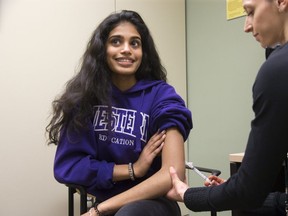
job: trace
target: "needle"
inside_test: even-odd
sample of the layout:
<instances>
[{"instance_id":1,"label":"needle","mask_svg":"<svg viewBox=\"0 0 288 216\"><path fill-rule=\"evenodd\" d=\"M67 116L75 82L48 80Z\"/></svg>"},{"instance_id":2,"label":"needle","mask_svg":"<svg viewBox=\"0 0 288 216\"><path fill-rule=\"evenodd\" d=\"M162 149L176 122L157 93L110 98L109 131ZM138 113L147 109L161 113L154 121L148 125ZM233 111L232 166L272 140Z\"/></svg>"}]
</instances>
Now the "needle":
<instances>
[{"instance_id":1,"label":"needle","mask_svg":"<svg viewBox=\"0 0 288 216\"><path fill-rule=\"evenodd\" d=\"M210 183L211 185L211 182L207 176L206 176L201 172L194 166L193 167L193 162L185 162L186 168L192 169L193 170L201 177L206 181Z\"/></svg>"}]
</instances>

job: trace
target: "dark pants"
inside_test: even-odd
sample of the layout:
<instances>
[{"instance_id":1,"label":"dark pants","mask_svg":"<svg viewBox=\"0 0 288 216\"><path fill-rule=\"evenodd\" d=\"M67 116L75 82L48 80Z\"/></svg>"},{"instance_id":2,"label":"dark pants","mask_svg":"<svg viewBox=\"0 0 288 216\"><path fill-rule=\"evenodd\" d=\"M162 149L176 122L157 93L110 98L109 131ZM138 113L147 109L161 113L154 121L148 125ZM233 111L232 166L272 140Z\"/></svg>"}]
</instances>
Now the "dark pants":
<instances>
[{"instance_id":1,"label":"dark pants","mask_svg":"<svg viewBox=\"0 0 288 216\"><path fill-rule=\"evenodd\" d=\"M285 193L275 192L269 194L263 204L262 207L256 209L250 210L241 210L241 215L250 216L286 216L285 209L285 201L286 197Z\"/></svg>"},{"instance_id":2,"label":"dark pants","mask_svg":"<svg viewBox=\"0 0 288 216\"><path fill-rule=\"evenodd\" d=\"M147 200L141 200L133 202L124 206L117 211L114 215L115 216L181 216L181 212L177 202L172 201L164 197L160 197L162 198Z\"/></svg>"}]
</instances>

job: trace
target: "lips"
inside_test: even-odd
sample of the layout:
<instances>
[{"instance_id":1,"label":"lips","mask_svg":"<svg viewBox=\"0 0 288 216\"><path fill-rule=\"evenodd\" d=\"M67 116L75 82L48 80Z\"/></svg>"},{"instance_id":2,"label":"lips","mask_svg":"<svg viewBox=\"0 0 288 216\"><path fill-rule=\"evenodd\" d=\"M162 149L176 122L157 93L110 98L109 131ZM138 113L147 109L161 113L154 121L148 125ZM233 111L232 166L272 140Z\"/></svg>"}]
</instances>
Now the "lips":
<instances>
[{"instance_id":1,"label":"lips","mask_svg":"<svg viewBox=\"0 0 288 216\"><path fill-rule=\"evenodd\" d=\"M130 67L135 61L133 59L129 58L116 58L117 63L123 67Z\"/></svg>"},{"instance_id":2,"label":"lips","mask_svg":"<svg viewBox=\"0 0 288 216\"><path fill-rule=\"evenodd\" d=\"M133 59L129 58L117 58L117 60L116 58L117 62L124 63L132 63L135 61Z\"/></svg>"}]
</instances>

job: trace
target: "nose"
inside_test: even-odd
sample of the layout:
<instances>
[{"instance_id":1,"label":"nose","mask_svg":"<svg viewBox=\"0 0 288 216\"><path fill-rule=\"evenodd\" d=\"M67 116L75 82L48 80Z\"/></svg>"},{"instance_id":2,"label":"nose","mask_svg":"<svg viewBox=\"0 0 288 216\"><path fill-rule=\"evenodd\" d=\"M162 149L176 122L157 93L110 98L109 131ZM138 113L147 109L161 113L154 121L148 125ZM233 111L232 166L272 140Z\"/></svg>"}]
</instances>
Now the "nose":
<instances>
[{"instance_id":1,"label":"nose","mask_svg":"<svg viewBox=\"0 0 288 216\"><path fill-rule=\"evenodd\" d=\"M252 25L251 18L248 16L247 15L245 20L244 27L244 32L248 33L252 31L253 27Z\"/></svg>"},{"instance_id":2,"label":"nose","mask_svg":"<svg viewBox=\"0 0 288 216\"><path fill-rule=\"evenodd\" d=\"M130 47L129 43L124 43L121 51L123 53L131 53Z\"/></svg>"}]
</instances>

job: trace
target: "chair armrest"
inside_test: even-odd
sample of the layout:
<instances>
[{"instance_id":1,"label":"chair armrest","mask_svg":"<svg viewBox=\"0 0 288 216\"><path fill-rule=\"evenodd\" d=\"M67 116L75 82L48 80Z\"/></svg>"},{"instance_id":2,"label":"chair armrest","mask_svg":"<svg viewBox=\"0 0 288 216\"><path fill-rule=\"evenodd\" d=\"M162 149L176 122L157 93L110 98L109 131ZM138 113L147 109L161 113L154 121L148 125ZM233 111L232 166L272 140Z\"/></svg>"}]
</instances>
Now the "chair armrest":
<instances>
[{"instance_id":1,"label":"chair armrest","mask_svg":"<svg viewBox=\"0 0 288 216\"><path fill-rule=\"evenodd\" d=\"M195 166L197 169L203 172L210 173L212 175L219 176L221 173L221 171L216 169L210 168L201 167Z\"/></svg>"},{"instance_id":2,"label":"chair armrest","mask_svg":"<svg viewBox=\"0 0 288 216\"><path fill-rule=\"evenodd\" d=\"M194 167L200 171L204 172L209 173L212 175L219 176L221 173L221 171L213 168L208 168L204 167L194 166L192 164L192 162L186 162L185 168L186 167L188 169L194 170L193 169L193 167Z\"/></svg>"},{"instance_id":3,"label":"chair armrest","mask_svg":"<svg viewBox=\"0 0 288 216\"><path fill-rule=\"evenodd\" d=\"M82 185L72 184L65 184L68 188L72 190L73 194L74 193L78 192L80 195L84 195L87 196L87 192L85 188L86 187L80 186Z\"/></svg>"}]
</instances>

